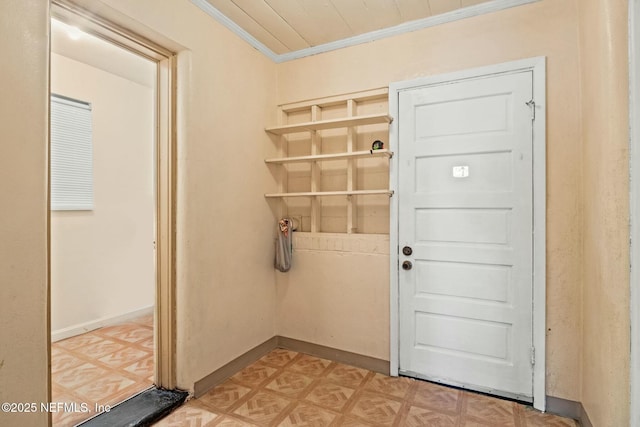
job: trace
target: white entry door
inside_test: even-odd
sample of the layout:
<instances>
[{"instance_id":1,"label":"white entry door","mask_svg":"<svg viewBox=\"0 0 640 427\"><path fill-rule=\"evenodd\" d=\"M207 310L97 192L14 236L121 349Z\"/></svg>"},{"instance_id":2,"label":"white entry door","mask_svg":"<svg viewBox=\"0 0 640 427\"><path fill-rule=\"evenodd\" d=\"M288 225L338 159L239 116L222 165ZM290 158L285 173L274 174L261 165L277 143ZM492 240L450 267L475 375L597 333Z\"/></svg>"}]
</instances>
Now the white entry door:
<instances>
[{"instance_id":1,"label":"white entry door","mask_svg":"<svg viewBox=\"0 0 640 427\"><path fill-rule=\"evenodd\" d=\"M399 95L398 195L399 199L399 295L400 347L399 370L403 374L530 401L533 393L532 301L533 213L532 114L532 71L499 75L403 91Z\"/></svg>"}]
</instances>

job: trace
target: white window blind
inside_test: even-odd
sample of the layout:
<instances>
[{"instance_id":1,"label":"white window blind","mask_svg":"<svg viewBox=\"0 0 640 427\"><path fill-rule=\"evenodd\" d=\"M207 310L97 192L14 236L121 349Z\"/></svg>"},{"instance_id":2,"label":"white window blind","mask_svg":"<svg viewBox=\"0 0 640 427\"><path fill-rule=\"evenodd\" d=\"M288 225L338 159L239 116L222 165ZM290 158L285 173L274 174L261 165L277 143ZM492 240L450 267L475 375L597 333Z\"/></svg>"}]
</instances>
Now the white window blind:
<instances>
[{"instance_id":1,"label":"white window blind","mask_svg":"<svg viewBox=\"0 0 640 427\"><path fill-rule=\"evenodd\" d=\"M51 152L50 156L51 164L51 210L93 210L93 160L91 104L57 95L51 95Z\"/></svg>"}]
</instances>

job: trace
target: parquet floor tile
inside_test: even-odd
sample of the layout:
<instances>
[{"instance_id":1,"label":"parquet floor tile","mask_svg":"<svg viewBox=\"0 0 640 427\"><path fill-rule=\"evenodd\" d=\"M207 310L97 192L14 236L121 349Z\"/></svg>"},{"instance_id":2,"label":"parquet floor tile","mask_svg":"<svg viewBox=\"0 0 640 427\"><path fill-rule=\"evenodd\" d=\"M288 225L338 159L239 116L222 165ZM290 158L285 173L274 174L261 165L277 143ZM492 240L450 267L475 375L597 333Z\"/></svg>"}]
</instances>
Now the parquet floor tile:
<instances>
[{"instance_id":1,"label":"parquet floor tile","mask_svg":"<svg viewBox=\"0 0 640 427\"><path fill-rule=\"evenodd\" d=\"M171 426L234 427L379 427L383 426L402 427L578 427L577 421L539 412L523 404L425 381L402 377L390 377L364 369L284 349L276 349L197 399L191 400L188 404L201 410L211 412L210 416L200 415L200 424L196 424L185 414L173 418L174 424L155 424L161 427ZM192 409L192 419L197 419L196 411ZM183 420L183 424L175 424L177 418Z\"/></svg>"}]
</instances>

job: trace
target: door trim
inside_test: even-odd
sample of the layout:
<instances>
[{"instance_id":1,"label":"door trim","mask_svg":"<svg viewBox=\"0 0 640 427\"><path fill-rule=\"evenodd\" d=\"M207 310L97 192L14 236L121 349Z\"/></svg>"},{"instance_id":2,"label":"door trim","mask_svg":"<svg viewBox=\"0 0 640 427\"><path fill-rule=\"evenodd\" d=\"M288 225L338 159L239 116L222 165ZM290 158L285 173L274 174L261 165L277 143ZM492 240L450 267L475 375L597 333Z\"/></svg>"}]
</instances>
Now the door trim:
<instances>
[{"instance_id":1,"label":"door trim","mask_svg":"<svg viewBox=\"0 0 640 427\"><path fill-rule=\"evenodd\" d=\"M390 125L389 133L390 149L396 154L391 158L389 168L390 189L398 196L399 168L398 162L399 144L399 134L398 123L399 105L398 101L400 92L424 87L504 74L531 71L533 75L533 89L536 118L533 124L533 296L533 343L535 350L535 363L533 371L533 407L544 412L546 404L545 378L546 370L545 332L546 326L546 57L537 57L412 80L390 83L389 88L389 111L391 116L395 118ZM397 196L391 198L390 209L390 374L397 377L399 368L399 263L398 224L399 201Z\"/></svg>"},{"instance_id":2,"label":"door trim","mask_svg":"<svg viewBox=\"0 0 640 427\"><path fill-rule=\"evenodd\" d=\"M158 70L156 92L155 161L155 187L156 193L155 208L156 270L154 339L155 343L154 362L155 384L160 387L173 390L176 386L176 208L176 162L177 124L176 112L177 98L176 94L177 56L175 52L67 0L51 0L51 16L81 29L86 32L131 52L155 62Z\"/></svg>"},{"instance_id":3,"label":"door trim","mask_svg":"<svg viewBox=\"0 0 640 427\"><path fill-rule=\"evenodd\" d=\"M640 184L638 171L640 167L640 121L640 85L638 81L640 77L640 29L636 26L640 24L640 0L630 0L629 6L629 128L630 206L630 329L631 333L630 344L630 427L640 427L640 251L637 246L640 239Z\"/></svg>"}]
</instances>

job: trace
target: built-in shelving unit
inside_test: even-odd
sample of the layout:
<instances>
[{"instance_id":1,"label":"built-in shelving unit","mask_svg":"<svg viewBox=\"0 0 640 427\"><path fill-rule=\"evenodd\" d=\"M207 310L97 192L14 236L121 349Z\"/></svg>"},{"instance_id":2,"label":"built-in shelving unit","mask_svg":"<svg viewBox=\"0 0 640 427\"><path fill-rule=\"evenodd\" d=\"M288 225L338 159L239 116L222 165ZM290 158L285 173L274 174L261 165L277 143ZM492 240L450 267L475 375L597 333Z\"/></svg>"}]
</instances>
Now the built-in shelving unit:
<instances>
[{"instance_id":1,"label":"built-in shelving unit","mask_svg":"<svg viewBox=\"0 0 640 427\"><path fill-rule=\"evenodd\" d=\"M387 88L284 105L279 107L279 124L265 129L267 133L278 136L278 157L265 159L265 163L283 167L277 175L279 191L264 195L268 199L310 198L310 232L320 232L321 199L325 197L335 197L342 196L347 198L347 210L346 233L357 233L357 207L354 196L393 196L393 191L386 189L358 189L357 180L358 171L356 161L360 159L373 158L392 158L393 152L388 149L370 150L356 150L359 126L390 124L392 120L387 111L380 111L369 114L358 113L358 104L381 99L385 106L388 93ZM325 161L335 161L346 160L346 188L338 191L325 191L321 188L322 172L320 164ZM310 191L288 191L287 164L310 163ZM322 153L323 132L331 129L346 129L345 148L343 152ZM290 140L287 135L300 133L309 132L309 138L302 136L310 145L310 155L288 156ZM323 112L336 107L341 108L340 112L346 112L343 117L322 118ZM308 119L300 123L291 123L290 115L298 115L299 121L301 112ZM286 215L286 209L282 208L279 214ZM388 138L383 142L388 143Z\"/></svg>"}]
</instances>

